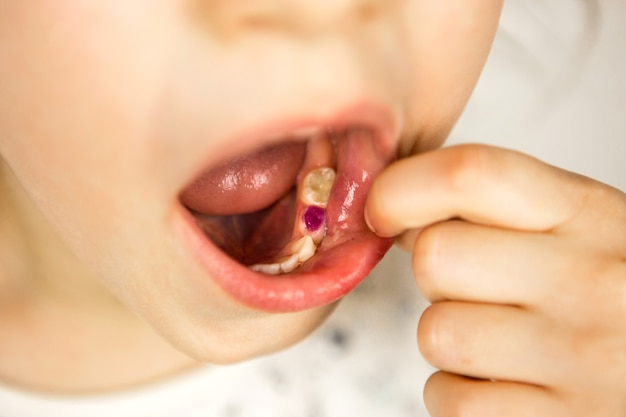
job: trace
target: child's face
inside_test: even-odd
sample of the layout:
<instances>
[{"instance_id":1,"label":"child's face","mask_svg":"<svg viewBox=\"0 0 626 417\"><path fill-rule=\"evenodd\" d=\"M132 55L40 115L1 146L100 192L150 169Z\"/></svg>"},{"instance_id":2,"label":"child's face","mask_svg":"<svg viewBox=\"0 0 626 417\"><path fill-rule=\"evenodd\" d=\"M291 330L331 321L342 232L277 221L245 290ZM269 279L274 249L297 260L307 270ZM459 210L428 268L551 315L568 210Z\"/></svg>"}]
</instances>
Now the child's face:
<instances>
[{"instance_id":1,"label":"child's face","mask_svg":"<svg viewBox=\"0 0 626 417\"><path fill-rule=\"evenodd\" d=\"M181 350L208 361L232 361L278 349L307 335L330 311L334 301L355 287L390 245L369 233L363 220L363 203L371 178L398 154L438 147L461 112L480 72L497 24L501 0L281 0L129 0L123 1L19 0L0 3L0 153L40 209L81 259L94 268L113 292ZM266 277L247 268L252 263L274 264L278 255L269 255L273 241L282 248L297 232L303 203L288 191L304 177L297 175L302 166L328 165L338 172L325 214L328 230L315 255L292 273ZM334 140L308 130L331 129ZM192 181L218 164L227 165L206 174L190 188ZM274 149L257 155L254 151L271 145ZM317 149L313 149L309 136L318 136ZM224 216L257 211L256 216ZM220 240L227 257L212 242ZM212 232L210 240L197 225ZM228 162L247 154L248 159Z\"/></svg>"}]
</instances>

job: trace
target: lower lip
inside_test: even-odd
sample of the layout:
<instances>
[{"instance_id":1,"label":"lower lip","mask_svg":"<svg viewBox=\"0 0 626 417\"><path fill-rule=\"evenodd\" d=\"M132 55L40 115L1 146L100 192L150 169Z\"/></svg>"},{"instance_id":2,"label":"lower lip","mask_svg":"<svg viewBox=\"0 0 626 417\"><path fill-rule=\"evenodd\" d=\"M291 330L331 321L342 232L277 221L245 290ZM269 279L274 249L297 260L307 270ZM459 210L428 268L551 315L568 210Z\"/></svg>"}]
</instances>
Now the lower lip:
<instances>
[{"instance_id":1,"label":"lower lip","mask_svg":"<svg viewBox=\"0 0 626 417\"><path fill-rule=\"evenodd\" d=\"M334 248L318 255L309 261L295 272L288 275L268 276L254 272L227 256L210 241L196 224L194 218L182 205L180 209L183 220L185 238L196 258L210 277L229 295L236 301L250 308L268 312L281 313L301 311L329 304L345 296L364 280L390 247L393 240L379 238L370 232L364 232Z\"/></svg>"}]
</instances>

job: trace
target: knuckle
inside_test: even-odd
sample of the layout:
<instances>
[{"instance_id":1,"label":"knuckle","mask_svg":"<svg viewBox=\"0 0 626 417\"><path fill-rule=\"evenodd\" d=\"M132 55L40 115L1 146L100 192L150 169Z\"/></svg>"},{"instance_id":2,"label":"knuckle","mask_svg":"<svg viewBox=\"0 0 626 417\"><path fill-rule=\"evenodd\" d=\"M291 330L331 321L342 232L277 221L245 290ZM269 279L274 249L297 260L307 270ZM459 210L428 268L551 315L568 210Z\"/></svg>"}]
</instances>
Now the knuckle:
<instances>
[{"instance_id":1,"label":"knuckle","mask_svg":"<svg viewBox=\"0 0 626 417\"><path fill-rule=\"evenodd\" d=\"M452 155L445 170L445 182L450 192L466 194L480 188L486 180L492 177L493 167L493 149L487 146L481 145L467 145L458 147Z\"/></svg>"}]
</instances>

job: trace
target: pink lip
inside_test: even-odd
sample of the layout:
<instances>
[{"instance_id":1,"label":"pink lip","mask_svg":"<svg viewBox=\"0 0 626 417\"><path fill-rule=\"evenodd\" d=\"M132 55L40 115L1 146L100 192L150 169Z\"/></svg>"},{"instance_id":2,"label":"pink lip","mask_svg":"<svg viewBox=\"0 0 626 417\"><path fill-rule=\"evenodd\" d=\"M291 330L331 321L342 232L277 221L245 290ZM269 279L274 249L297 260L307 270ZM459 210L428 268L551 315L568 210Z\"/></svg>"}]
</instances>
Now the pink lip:
<instances>
[{"instance_id":1,"label":"pink lip","mask_svg":"<svg viewBox=\"0 0 626 417\"><path fill-rule=\"evenodd\" d=\"M192 215L181 205L180 210L184 225L183 238L190 247L199 263L219 286L235 300L253 309L270 312L293 312L314 308L334 302L352 291L369 273L380 260L392 244L392 240L379 238L368 230L362 221L358 233L352 238L344 239L339 247L326 251L310 260L293 273L280 276L268 276L254 272L227 256L208 239L196 224ZM360 104L338 113L333 117L321 119L305 118L272 124L268 128L257 130L255 137L268 137L277 132L291 132L315 126L323 126L330 129L338 129L353 126L363 126L375 133L374 145L386 163L394 158L394 121L392 115L382 107L368 104ZM363 207L360 203L350 215L362 217ZM360 193L363 200L372 179L368 179Z\"/></svg>"}]
</instances>

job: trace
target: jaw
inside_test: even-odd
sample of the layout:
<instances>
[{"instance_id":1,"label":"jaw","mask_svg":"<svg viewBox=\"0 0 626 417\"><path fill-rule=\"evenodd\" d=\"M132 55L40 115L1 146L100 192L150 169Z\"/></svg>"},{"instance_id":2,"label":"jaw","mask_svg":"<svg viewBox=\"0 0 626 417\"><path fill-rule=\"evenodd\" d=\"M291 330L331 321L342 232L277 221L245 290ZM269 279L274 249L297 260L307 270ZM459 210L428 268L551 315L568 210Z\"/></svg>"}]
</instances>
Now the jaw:
<instances>
[{"instance_id":1,"label":"jaw","mask_svg":"<svg viewBox=\"0 0 626 417\"><path fill-rule=\"evenodd\" d=\"M217 238L220 232L206 233L206 220L181 202L179 209L184 225L183 237L195 258L206 272L207 279L211 279L231 298L249 308L261 311L278 313L302 311L333 303L353 290L368 274L391 246L392 240L379 238L369 231L364 220L364 209L367 193L372 182L377 175L394 157L392 125L388 122L391 118L361 118L362 114L357 112L358 116L340 118L320 123L319 128L341 133L334 142L334 160L336 177L326 210L327 220L326 235L320 243L315 254L291 272L277 275L269 275L251 270L249 259L264 261L267 254L241 256L231 243L226 251L220 241L229 240L229 236ZM297 202L293 204L280 204L279 216L273 217L282 217L282 223L262 220L269 214L245 213L247 217L263 223L269 239L287 240L293 229L294 217L298 217L299 211ZM297 199L291 190L282 200ZM290 232L272 232L273 229L288 229ZM297 189L297 180L303 176L301 172L294 182ZM246 246L245 241L239 241L240 246Z\"/></svg>"}]
</instances>

